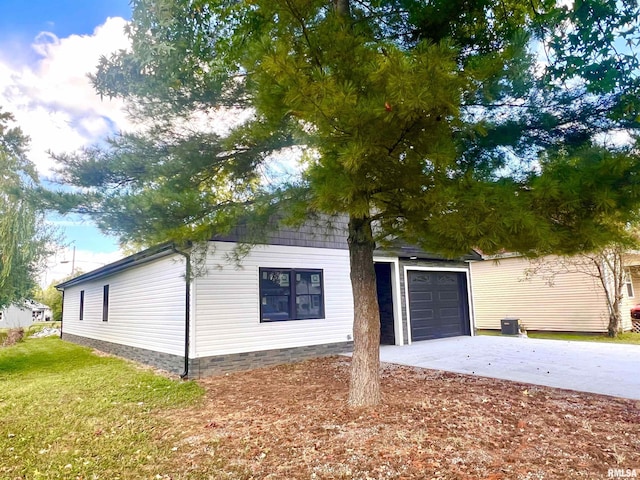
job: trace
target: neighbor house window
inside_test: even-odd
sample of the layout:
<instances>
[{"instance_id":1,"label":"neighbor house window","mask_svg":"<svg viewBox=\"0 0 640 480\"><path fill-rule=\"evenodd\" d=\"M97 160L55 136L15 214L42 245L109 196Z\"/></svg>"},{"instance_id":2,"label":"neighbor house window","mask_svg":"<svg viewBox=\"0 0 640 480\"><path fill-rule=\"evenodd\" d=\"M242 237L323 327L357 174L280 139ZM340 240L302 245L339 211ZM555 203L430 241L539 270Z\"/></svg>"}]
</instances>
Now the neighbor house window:
<instances>
[{"instance_id":1,"label":"neighbor house window","mask_svg":"<svg viewBox=\"0 0 640 480\"><path fill-rule=\"evenodd\" d=\"M80 296L79 315L79 320L81 321L83 320L84 308L84 304L85 292L86 291L82 290L80 292Z\"/></svg>"},{"instance_id":2,"label":"neighbor house window","mask_svg":"<svg viewBox=\"0 0 640 480\"><path fill-rule=\"evenodd\" d=\"M317 319L324 318L323 270L299 269L281 269L261 268L259 271L260 277L261 321L265 322L272 321L307 319Z\"/></svg>"},{"instance_id":3,"label":"neighbor house window","mask_svg":"<svg viewBox=\"0 0 640 480\"><path fill-rule=\"evenodd\" d=\"M108 320L109 295L109 285L104 285L103 288L103 311L102 318L103 322L107 322Z\"/></svg>"},{"instance_id":4,"label":"neighbor house window","mask_svg":"<svg viewBox=\"0 0 640 480\"><path fill-rule=\"evenodd\" d=\"M630 271L626 271L625 274L625 281L627 297L630 298L634 298L634 294L633 283L631 273Z\"/></svg>"}]
</instances>

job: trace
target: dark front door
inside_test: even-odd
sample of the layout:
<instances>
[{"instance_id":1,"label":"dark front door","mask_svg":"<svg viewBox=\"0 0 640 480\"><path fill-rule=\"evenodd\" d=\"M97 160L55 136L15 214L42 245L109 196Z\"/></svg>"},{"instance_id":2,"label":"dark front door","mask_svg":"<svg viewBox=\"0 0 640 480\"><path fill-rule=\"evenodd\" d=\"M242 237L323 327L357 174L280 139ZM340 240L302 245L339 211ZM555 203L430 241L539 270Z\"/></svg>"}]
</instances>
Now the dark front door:
<instances>
[{"instance_id":1,"label":"dark front door","mask_svg":"<svg viewBox=\"0 0 640 480\"><path fill-rule=\"evenodd\" d=\"M460 272L432 271L423 271L408 271L410 317L412 341L466 335L470 335L470 329L467 294L466 275Z\"/></svg>"},{"instance_id":2,"label":"dark front door","mask_svg":"<svg viewBox=\"0 0 640 480\"><path fill-rule=\"evenodd\" d=\"M375 263L377 295L380 312L380 344L395 345L394 319L392 291L391 274L391 264L387 263Z\"/></svg>"}]
</instances>

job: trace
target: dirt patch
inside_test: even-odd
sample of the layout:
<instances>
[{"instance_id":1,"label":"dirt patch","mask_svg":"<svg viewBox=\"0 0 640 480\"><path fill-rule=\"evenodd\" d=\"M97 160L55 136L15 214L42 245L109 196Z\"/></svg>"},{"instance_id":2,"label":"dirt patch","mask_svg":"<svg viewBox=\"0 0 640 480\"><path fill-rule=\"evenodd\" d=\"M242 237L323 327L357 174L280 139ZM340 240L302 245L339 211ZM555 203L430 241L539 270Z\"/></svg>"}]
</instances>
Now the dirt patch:
<instances>
[{"instance_id":1,"label":"dirt patch","mask_svg":"<svg viewBox=\"0 0 640 480\"><path fill-rule=\"evenodd\" d=\"M15 345L24 340L25 332L23 328L13 328L8 330L5 337L0 345L2 347L9 347Z\"/></svg>"},{"instance_id":2,"label":"dirt patch","mask_svg":"<svg viewBox=\"0 0 640 480\"><path fill-rule=\"evenodd\" d=\"M608 469L636 469L640 476L640 402L423 369L389 365L383 365L384 403L377 408L357 410L346 408L349 372L349 358L332 357L300 363L215 377L201 381L207 391L205 403L197 408L171 413L173 428L158 435L176 442L175 471L187 478L224 478L304 479L532 479L607 478Z\"/></svg>"}]
</instances>

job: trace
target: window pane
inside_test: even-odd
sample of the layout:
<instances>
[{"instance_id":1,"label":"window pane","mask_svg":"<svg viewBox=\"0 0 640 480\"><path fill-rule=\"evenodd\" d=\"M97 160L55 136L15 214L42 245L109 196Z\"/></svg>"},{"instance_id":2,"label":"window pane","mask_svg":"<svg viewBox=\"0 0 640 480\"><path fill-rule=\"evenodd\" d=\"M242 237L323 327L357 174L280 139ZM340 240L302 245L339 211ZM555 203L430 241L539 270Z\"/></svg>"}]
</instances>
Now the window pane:
<instances>
[{"instance_id":1,"label":"window pane","mask_svg":"<svg viewBox=\"0 0 640 480\"><path fill-rule=\"evenodd\" d=\"M631 273L630 271L626 271L624 280L626 285L627 293L627 297L629 298L633 298L634 296L633 284L632 279Z\"/></svg>"},{"instance_id":2,"label":"window pane","mask_svg":"<svg viewBox=\"0 0 640 480\"><path fill-rule=\"evenodd\" d=\"M296 317L301 319L306 318L322 318L322 308L321 295L296 295Z\"/></svg>"},{"instance_id":3,"label":"window pane","mask_svg":"<svg viewBox=\"0 0 640 480\"><path fill-rule=\"evenodd\" d=\"M83 320L84 306L84 297L85 291L83 290L81 290L80 295L80 307L79 305L80 310L79 315L79 320Z\"/></svg>"},{"instance_id":4,"label":"window pane","mask_svg":"<svg viewBox=\"0 0 640 480\"><path fill-rule=\"evenodd\" d=\"M322 278L320 272L300 271L296 273L296 294L322 294Z\"/></svg>"},{"instance_id":5,"label":"window pane","mask_svg":"<svg viewBox=\"0 0 640 480\"><path fill-rule=\"evenodd\" d=\"M103 288L103 314L102 318L103 322L107 322L108 320L109 298L109 285L104 285Z\"/></svg>"},{"instance_id":6,"label":"window pane","mask_svg":"<svg viewBox=\"0 0 640 480\"><path fill-rule=\"evenodd\" d=\"M322 273L319 271L296 271L296 318L323 318L322 303Z\"/></svg>"},{"instance_id":7,"label":"window pane","mask_svg":"<svg viewBox=\"0 0 640 480\"><path fill-rule=\"evenodd\" d=\"M262 319L271 321L286 320L290 319L289 310L289 302L290 296L286 295L277 296L273 295L263 295L261 308L262 312Z\"/></svg>"},{"instance_id":8,"label":"window pane","mask_svg":"<svg viewBox=\"0 0 640 480\"><path fill-rule=\"evenodd\" d=\"M324 317L324 310L322 286L322 270L270 269L260 269L260 299L261 321L271 321L305 319L318 319Z\"/></svg>"},{"instance_id":9,"label":"window pane","mask_svg":"<svg viewBox=\"0 0 640 480\"><path fill-rule=\"evenodd\" d=\"M291 286L290 285L290 279L291 273L288 271L262 271L260 288L262 295L290 295Z\"/></svg>"}]
</instances>

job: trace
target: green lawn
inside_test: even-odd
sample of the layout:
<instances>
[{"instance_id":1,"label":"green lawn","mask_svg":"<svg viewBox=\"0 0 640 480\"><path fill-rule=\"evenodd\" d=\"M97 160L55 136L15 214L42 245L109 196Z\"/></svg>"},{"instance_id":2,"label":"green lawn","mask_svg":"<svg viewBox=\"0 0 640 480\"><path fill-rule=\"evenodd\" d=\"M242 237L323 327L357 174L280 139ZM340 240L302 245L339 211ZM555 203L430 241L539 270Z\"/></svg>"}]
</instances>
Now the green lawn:
<instances>
[{"instance_id":1,"label":"green lawn","mask_svg":"<svg viewBox=\"0 0 640 480\"><path fill-rule=\"evenodd\" d=\"M57 479L130 479L163 477L162 465L172 455L172 443L161 435L171 415L153 415L161 409L165 412L178 407L192 405L203 398L203 389L195 383L176 381L160 376L119 359L94 355L90 349L66 343L55 337L27 340L14 346L0 349L0 478Z\"/></svg>"},{"instance_id":2,"label":"green lawn","mask_svg":"<svg viewBox=\"0 0 640 480\"><path fill-rule=\"evenodd\" d=\"M528 337L533 338L576 341L605 342L610 343L635 344L640 345L640 333L636 333L628 332L619 334L616 338L612 338L605 335L584 334L574 333L542 332L527 332ZM499 330L479 330L478 335L493 335L497 336L501 334Z\"/></svg>"}]
</instances>

